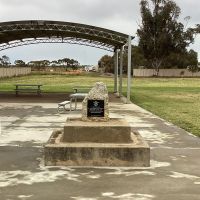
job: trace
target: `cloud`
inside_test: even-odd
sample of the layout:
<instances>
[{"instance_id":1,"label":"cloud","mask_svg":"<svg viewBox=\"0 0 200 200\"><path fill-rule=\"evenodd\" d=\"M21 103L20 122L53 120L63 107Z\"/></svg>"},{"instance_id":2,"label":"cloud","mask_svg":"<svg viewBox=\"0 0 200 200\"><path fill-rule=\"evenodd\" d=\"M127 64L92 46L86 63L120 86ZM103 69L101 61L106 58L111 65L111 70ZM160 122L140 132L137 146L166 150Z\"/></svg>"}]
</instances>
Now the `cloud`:
<instances>
[{"instance_id":1,"label":"cloud","mask_svg":"<svg viewBox=\"0 0 200 200\"><path fill-rule=\"evenodd\" d=\"M61 0L47 0L49 1L33 0L29 1L25 0L0 0L1 21L15 20L32 19L41 19L60 20L77 22L84 23L88 23L92 25L108 26L108 27L112 28L111 24L120 27L117 29L120 29L122 23L117 24L118 20L127 24L132 24L132 28L130 25L127 29L137 30L137 24L140 20L140 0L126 0L122 1L110 0L75 0L71 1ZM193 24L199 20L199 11L195 8L200 7L200 1L194 0L176 0L176 3L181 7L182 13L182 21L185 16L191 16L191 23Z\"/></svg>"},{"instance_id":2,"label":"cloud","mask_svg":"<svg viewBox=\"0 0 200 200\"><path fill-rule=\"evenodd\" d=\"M0 17L1 21L5 21L28 20L32 19L41 20L53 20L74 22L88 24L92 25L106 28L114 30L128 34L135 35L139 24L141 20L140 17L140 0L126 0L122 1L110 0L75 0L71 1L61 0L47 0L49 1L33 0L29 1L25 0L0 0ZM192 17L188 23L188 26L193 26L199 22L200 15L197 8L200 8L200 1L196 0L176 0L175 2L179 5L182 11L180 18L181 21L185 23L184 21L184 17L188 16ZM200 43L199 37L197 37L194 45L191 45L191 47L200 52L200 48L198 44ZM86 48L89 53L92 52L96 54L95 58L103 54L98 51L97 49ZM94 59L86 59L81 52L78 56L87 63L95 63ZM17 52L15 51L8 50L5 52L13 52L9 55L17 58ZM48 53L48 57L53 56L51 52L47 49L44 55L45 57ZM40 44L38 47L38 52L42 52L42 48ZM38 55L36 50L34 53L35 56ZM25 47L19 47L24 51ZM79 46L76 46L76 49L79 49ZM71 56L77 56L76 53ZM70 46L67 47L70 49Z\"/></svg>"},{"instance_id":3,"label":"cloud","mask_svg":"<svg viewBox=\"0 0 200 200\"><path fill-rule=\"evenodd\" d=\"M199 21L200 16L199 12L197 8L199 8L200 6L200 1L196 0L176 0L177 6L178 4L181 9L181 15L182 19L187 16L190 16L191 17L190 22L191 26L192 25L199 23L200 23L200 19Z\"/></svg>"},{"instance_id":4,"label":"cloud","mask_svg":"<svg viewBox=\"0 0 200 200\"><path fill-rule=\"evenodd\" d=\"M138 20L139 16L138 14L139 6L139 0L127 0L123 1L109 0L77 0L71 1L59 0L55 1L55 0L44 1L34 0L30 1L24 0L11 0L13 1L0 0L1 21L15 20L34 19L42 19L57 20L70 21L89 24L93 25L100 26L107 28L112 28L112 24L119 27L118 29L120 29L122 23L117 23L119 20L127 23L127 22L131 21L134 27L134 21Z\"/></svg>"}]
</instances>

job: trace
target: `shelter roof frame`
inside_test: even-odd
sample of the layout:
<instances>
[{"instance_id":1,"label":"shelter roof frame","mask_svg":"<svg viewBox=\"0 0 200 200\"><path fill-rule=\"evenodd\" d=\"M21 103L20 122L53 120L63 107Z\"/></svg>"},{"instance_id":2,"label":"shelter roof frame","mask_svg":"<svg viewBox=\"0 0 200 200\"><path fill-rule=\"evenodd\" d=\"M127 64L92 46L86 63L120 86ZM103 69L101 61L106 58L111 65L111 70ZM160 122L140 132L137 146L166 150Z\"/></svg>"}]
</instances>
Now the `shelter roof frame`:
<instances>
[{"instance_id":1,"label":"shelter roof frame","mask_svg":"<svg viewBox=\"0 0 200 200\"><path fill-rule=\"evenodd\" d=\"M33 20L27 21L16 21L4 22L0 23L0 51L11 48L24 45L42 43L67 43L83 45L90 46L102 49L109 51L115 51L115 49L119 49L127 43L128 35L107 29L94 26L77 23L57 21Z\"/></svg>"},{"instance_id":2,"label":"shelter roof frame","mask_svg":"<svg viewBox=\"0 0 200 200\"><path fill-rule=\"evenodd\" d=\"M121 60L122 56L123 46L127 45L128 47L127 83L127 103L130 103L131 81L131 40L135 37L121 33L107 29L78 23L67 22L57 21L33 20L21 21L0 22L0 52L6 49L25 45L41 43L67 43L83 45L90 46L111 51L115 53L115 62L114 85L114 91L121 96L122 94L121 87L122 89L122 73L120 75L119 88L118 85L118 49L120 49ZM120 62L120 71L122 71L123 59Z\"/></svg>"}]
</instances>

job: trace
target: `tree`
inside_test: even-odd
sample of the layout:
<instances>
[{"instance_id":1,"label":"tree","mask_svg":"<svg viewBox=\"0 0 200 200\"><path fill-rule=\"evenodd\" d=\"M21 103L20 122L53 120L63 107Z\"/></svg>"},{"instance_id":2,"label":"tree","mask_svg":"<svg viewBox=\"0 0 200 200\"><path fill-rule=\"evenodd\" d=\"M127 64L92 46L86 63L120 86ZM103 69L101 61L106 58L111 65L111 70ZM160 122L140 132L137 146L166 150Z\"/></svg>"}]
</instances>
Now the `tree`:
<instances>
[{"instance_id":1,"label":"tree","mask_svg":"<svg viewBox=\"0 0 200 200\"><path fill-rule=\"evenodd\" d=\"M195 51L191 49L191 50L181 53L172 52L165 58L163 62L163 66L166 68L176 68L185 69L189 66L196 66L197 68L198 62L198 55Z\"/></svg>"},{"instance_id":2,"label":"tree","mask_svg":"<svg viewBox=\"0 0 200 200\"><path fill-rule=\"evenodd\" d=\"M73 70L76 70L80 64L79 63L77 60L71 59L70 60L70 65Z\"/></svg>"},{"instance_id":3,"label":"tree","mask_svg":"<svg viewBox=\"0 0 200 200\"><path fill-rule=\"evenodd\" d=\"M14 64L17 66L22 66L22 67L26 66L26 63L22 60L15 60Z\"/></svg>"},{"instance_id":4,"label":"tree","mask_svg":"<svg viewBox=\"0 0 200 200\"><path fill-rule=\"evenodd\" d=\"M200 34L200 24L197 24L195 28L193 30L195 34Z\"/></svg>"},{"instance_id":5,"label":"tree","mask_svg":"<svg viewBox=\"0 0 200 200\"><path fill-rule=\"evenodd\" d=\"M64 59L60 59L56 62L67 69L67 67L70 67L75 70L76 69L77 69L79 65L80 65L78 61L73 59L67 58L62 58Z\"/></svg>"},{"instance_id":6,"label":"tree","mask_svg":"<svg viewBox=\"0 0 200 200\"><path fill-rule=\"evenodd\" d=\"M197 52L193 51L195 50L190 50L188 55L188 59L189 63L187 67L189 70L190 71L193 73L198 72L200 70L198 64L197 56Z\"/></svg>"},{"instance_id":7,"label":"tree","mask_svg":"<svg viewBox=\"0 0 200 200\"><path fill-rule=\"evenodd\" d=\"M188 64L188 65L192 65L198 67L198 58L197 60L198 56L197 52L195 52L195 51L191 49L191 51L190 49L187 56Z\"/></svg>"},{"instance_id":8,"label":"tree","mask_svg":"<svg viewBox=\"0 0 200 200\"><path fill-rule=\"evenodd\" d=\"M98 65L101 70L106 73L114 73L114 59L113 57L108 55L104 55L98 62Z\"/></svg>"},{"instance_id":9,"label":"tree","mask_svg":"<svg viewBox=\"0 0 200 200\"><path fill-rule=\"evenodd\" d=\"M50 61L46 60L41 60L37 61L31 61L27 64L34 67L39 71L43 70L45 67L50 65Z\"/></svg>"},{"instance_id":10,"label":"tree","mask_svg":"<svg viewBox=\"0 0 200 200\"><path fill-rule=\"evenodd\" d=\"M42 61L41 65L45 67L50 65L51 62L48 60L42 60L41 63Z\"/></svg>"},{"instance_id":11,"label":"tree","mask_svg":"<svg viewBox=\"0 0 200 200\"><path fill-rule=\"evenodd\" d=\"M57 61L61 61L59 62L63 64L63 65L70 66L70 64L71 60L68 58L64 58Z\"/></svg>"},{"instance_id":12,"label":"tree","mask_svg":"<svg viewBox=\"0 0 200 200\"><path fill-rule=\"evenodd\" d=\"M188 65L188 70L192 72L192 74L196 72L200 71L200 68L198 66L194 65L190 65L189 67Z\"/></svg>"},{"instance_id":13,"label":"tree","mask_svg":"<svg viewBox=\"0 0 200 200\"><path fill-rule=\"evenodd\" d=\"M131 72L133 72L133 68L137 68L143 66L145 66L147 61L146 60L141 50L138 46L133 46L132 44L132 48L131 61L132 61L131 66L132 67ZM104 55L98 62L99 69L104 72L113 73L114 71L114 57L108 55ZM127 53L127 49L125 49L123 55L123 73L127 73L128 57ZM119 62L117 63L120 63L120 53L119 56ZM119 67L118 68L119 70Z\"/></svg>"},{"instance_id":14,"label":"tree","mask_svg":"<svg viewBox=\"0 0 200 200\"><path fill-rule=\"evenodd\" d=\"M60 59L57 61L60 66L64 66L64 62L63 59Z\"/></svg>"},{"instance_id":15,"label":"tree","mask_svg":"<svg viewBox=\"0 0 200 200\"><path fill-rule=\"evenodd\" d=\"M10 63L10 58L8 56L4 55L0 58L0 65L3 66L8 66L12 63Z\"/></svg>"},{"instance_id":16,"label":"tree","mask_svg":"<svg viewBox=\"0 0 200 200\"><path fill-rule=\"evenodd\" d=\"M139 38L139 46L142 50L144 55L148 62L150 66L154 68L156 72L156 75L158 75L160 66L163 64L164 59L172 53L182 53L186 52L186 48L189 44L193 42L193 30L191 29L184 30L184 24L177 22L179 16L181 11L180 9L173 0L141 0L141 11L142 23L137 31Z\"/></svg>"},{"instance_id":17,"label":"tree","mask_svg":"<svg viewBox=\"0 0 200 200\"><path fill-rule=\"evenodd\" d=\"M140 47L138 46L132 45L131 58L131 68L132 66L131 72L133 72L133 69L145 66L147 67L147 61L144 57L143 53ZM128 57L127 50L126 50L123 55L123 72L126 73L127 73Z\"/></svg>"},{"instance_id":18,"label":"tree","mask_svg":"<svg viewBox=\"0 0 200 200\"><path fill-rule=\"evenodd\" d=\"M56 60L54 60L50 62L51 66L58 66L58 61Z\"/></svg>"},{"instance_id":19,"label":"tree","mask_svg":"<svg viewBox=\"0 0 200 200\"><path fill-rule=\"evenodd\" d=\"M2 67L3 66L2 62L2 58L0 58L0 66Z\"/></svg>"}]
</instances>

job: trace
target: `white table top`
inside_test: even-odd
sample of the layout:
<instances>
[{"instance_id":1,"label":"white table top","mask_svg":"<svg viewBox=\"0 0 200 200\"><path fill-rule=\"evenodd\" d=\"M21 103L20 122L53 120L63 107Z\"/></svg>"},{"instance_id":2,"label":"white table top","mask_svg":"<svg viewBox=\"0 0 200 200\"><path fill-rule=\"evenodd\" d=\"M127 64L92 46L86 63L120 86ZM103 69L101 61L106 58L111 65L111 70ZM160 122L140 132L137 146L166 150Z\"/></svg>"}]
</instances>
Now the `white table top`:
<instances>
[{"instance_id":1,"label":"white table top","mask_svg":"<svg viewBox=\"0 0 200 200\"><path fill-rule=\"evenodd\" d=\"M71 98L83 98L87 96L89 94L87 93L73 93L75 94L71 94L70 97Z\"/></svg>"}]
</instances>

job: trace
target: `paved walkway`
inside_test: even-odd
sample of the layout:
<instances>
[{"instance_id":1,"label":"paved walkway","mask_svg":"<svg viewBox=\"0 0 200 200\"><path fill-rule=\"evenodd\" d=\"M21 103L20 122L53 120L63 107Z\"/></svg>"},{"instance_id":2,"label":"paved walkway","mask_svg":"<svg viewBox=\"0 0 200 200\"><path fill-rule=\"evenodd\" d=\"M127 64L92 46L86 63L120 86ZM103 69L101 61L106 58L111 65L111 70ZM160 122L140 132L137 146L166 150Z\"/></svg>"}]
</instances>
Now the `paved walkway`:
<instances>
[{"instance_id":1,"label":"paved walkway","mask_svg":"<svg viewBox=\"0 0 200 200\"><path fill-rule=\"evenodd\" d=\"M0 121L1 125L0 146L0 200L42 200L46 199L51 200L105 200L109 199L132 200L200 200L200 139L169 123L148 112L133 104L123 104L119 102L111 103L110 108L112 117L122 117L128 120L134 129L137 129L140 133L148 142L151 148L151 166L148 168L79 168L57 167L44 167L43 162L43 145L49 137L53 129L62 128L67 116L80 116L80 111L62 114L57 114L57 104L52 102L50 103L8 103L0 102Z\"/></svg>"}]
</instances>

